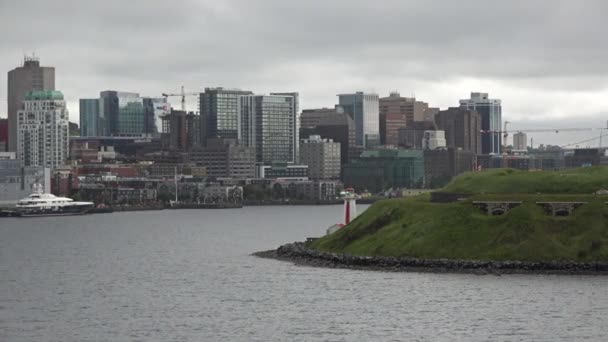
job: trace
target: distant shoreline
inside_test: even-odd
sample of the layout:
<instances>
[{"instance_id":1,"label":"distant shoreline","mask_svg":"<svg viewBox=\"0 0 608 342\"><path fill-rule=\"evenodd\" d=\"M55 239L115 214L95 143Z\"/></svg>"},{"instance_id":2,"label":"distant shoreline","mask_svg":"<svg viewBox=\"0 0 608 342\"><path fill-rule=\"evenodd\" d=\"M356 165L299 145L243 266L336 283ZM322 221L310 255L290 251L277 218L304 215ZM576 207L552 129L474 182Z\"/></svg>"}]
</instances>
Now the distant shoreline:
<instances>
[{"instance_id":1,"label":"distant shoreline","mask_svg":"<svg viewBox=\"0 0 608 342\"><path fill-rule=\"evenodd\" d=\"M302 242L287 243L274 250L262 251L251 254L263 258L267 258L290 262L299 265L318 267L374 271L395 272L451 273L460 273L482 275L522 274L557 275L608 275L608 261L582 263L571 261L554 261L536 262L514 261L484 261L440 259L423 259L407 257L367 257L323 252L309 248Z\"/></svg>"}]
</instances>

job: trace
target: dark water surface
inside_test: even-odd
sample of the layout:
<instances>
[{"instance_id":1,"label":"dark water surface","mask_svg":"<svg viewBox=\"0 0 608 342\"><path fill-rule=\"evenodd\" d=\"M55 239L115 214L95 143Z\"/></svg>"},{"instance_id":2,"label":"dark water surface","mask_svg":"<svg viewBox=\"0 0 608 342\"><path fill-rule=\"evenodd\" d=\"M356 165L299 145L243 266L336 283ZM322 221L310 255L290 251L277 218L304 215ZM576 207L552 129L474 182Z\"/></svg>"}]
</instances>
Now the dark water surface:
<instances>
[{"instance_id":1,"label":"dark water surface","mask_svg":"<svg viewBox=\"0 0 608 342\"><path fill-rule=\"evenodd\" d=\"M121 213L75 217L12 219L0 219L0 341L359 341L608 341L608 277L504 275L499 277L452 274L389 273L311 268L249 256L252 252L273 248L283 243L323 234L325 227L340 221L341 206L253 207L231 210L187 210Z\"/></svg>"}]
</instances>

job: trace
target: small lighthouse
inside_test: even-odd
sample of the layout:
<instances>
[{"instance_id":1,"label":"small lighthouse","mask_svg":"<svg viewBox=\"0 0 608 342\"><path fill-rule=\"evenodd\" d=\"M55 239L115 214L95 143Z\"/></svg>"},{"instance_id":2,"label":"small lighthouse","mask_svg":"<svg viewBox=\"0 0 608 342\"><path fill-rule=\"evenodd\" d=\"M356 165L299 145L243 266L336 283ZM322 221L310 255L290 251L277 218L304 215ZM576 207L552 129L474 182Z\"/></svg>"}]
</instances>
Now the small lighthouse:
<instances>
[{"instance_id":1,"label":"small lighthouse","mask_svg":"<svg viewBox=\"0 0 608 342\"><path fill-rule=\"evenodd\" d=\"M340 194L344 200L344 209L345 225L349 224L357 216L356 203L357 196L353 188L349 188L344 191Z\"/></svg>"}]
</instances>

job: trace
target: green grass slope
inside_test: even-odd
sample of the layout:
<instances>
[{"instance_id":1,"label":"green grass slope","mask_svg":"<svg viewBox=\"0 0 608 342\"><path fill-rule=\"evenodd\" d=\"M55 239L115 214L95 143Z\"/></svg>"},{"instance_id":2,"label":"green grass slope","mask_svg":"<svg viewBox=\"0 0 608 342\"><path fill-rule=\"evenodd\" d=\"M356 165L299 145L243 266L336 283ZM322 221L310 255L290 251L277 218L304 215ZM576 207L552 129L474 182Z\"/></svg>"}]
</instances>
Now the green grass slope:
<instances>
[{"instance_id":1,"label":"green grass slope","mask_svg":"<svg viewBox=\"0 0 608 342\"><path fill-rule=\"evenodd\" d=\"M481 172L468 172L457 177L441 191L471 194L491 193L498 194L508 193L577 194L591 194L600 189L608 189L608 167L590 167L588 168L570 169L558 171L544 171L532 172L509 169L494 169Z\"/></svg>"},{"instance_id":2,"label":"green grass slope","mask_svg":"<svg viewBox=\"0 0 608 342\"><path fill-rule=\"evenodd\" d=\"M571 170L552 173L522 173L510 170L494 170L460 177L447 187L448 191L473 193L482 192L487 194L473 196L470 200L451 203L431 203L428 196L405 199L395 199L378 202L343 229L312 243L310 247L325 251L372 256L409 256L423 258L437 258L491 260L518 260L523 261L574 260L579 261L608 260L608 203L608 196L577 196L572 193L591 193L600 188L608 188L608 168L590 168L582 170ZM480 197L488 197L493 200L520 200L525 203L502 216L488 216L470 202ZM565 200L590 202L575 210L570 217L550 217L534 202L547 200ZM562 183L563 177L576 180L577 187ZM558 187L566 195L541 195L554 193L552 186ZM491 189L492 195L480 189ZM511 184L500 177L512 180ZM499 179L493 183L491 178ZM504 171L507 175L501 176Z\"/></svg>"}]
</instances>

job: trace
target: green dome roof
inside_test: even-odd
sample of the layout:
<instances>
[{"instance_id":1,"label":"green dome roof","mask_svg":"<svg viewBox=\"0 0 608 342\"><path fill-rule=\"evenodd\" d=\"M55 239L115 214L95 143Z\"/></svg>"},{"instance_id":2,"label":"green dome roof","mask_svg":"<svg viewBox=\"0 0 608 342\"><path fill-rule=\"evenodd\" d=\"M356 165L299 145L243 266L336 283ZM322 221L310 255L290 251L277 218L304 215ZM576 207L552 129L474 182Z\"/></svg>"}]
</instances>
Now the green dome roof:
<instances>
[{"instance_id":1,"label":"green dome roof","mask_svg":"<svg viewBox=\"0 0 608 342\"><path fill-rule=\"evenodd\" d=\"M64 97L61 91L49 91L51 90L44 91L38 90L34 90L28 92L25 97L25 100L64 100Z\"/></svg>"}]
</instances>

